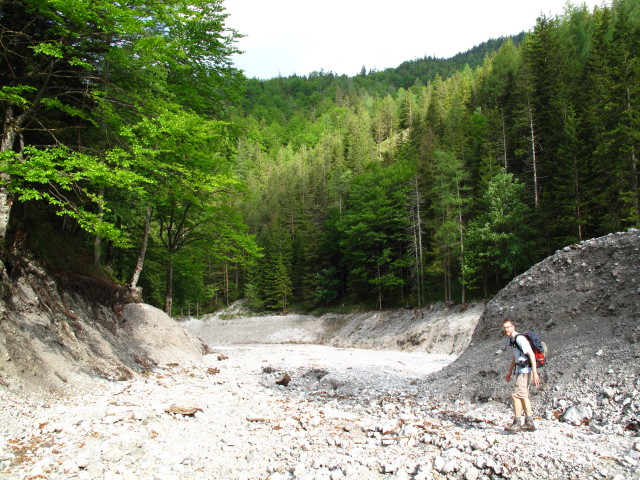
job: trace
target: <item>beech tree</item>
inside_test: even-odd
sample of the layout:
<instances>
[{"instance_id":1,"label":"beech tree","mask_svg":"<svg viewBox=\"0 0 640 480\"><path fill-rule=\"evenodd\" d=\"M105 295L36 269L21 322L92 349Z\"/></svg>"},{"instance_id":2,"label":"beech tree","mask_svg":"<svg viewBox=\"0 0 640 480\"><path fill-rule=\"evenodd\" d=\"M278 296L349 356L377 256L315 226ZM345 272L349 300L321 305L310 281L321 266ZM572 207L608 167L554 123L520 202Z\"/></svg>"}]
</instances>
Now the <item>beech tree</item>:
<instances>
[{"instance_id":1,"label":"beech tree","mask_svg":"<svg viewBox=\"0 0 640 480\"><path fill-rule=\"evenodd\" d=\"M121 183L119 170L126 169L132 159L110 152L114 146L102 143L102 152L97 152L82 140L89 132L103 128L100 136L115 139L119 127L136 116L151 113L160 98L179 99L183 105L198 106L200 111L210 114L225 92L232 92L239 77L229 58L236 50L233 44L237 33L225 29L222 2L198 0L186 3L175 0L163 0L149 4L117 5L108 0L63 0L52 2L33 0L17 0L0 3L0 104L3 123L0 151L2 166L0 182L0 240L4 240L9 219L13 194L23 201L37 198L37 194L27 195L19 188L26 183L18 178L26 169L16 164L30 162L30 185L41 171L40 197L49 202L61 213L70 214L87 230L118 236L116 229L96 220L95 209L104 210L105 206L92 183L99 169L103 184L111 171L115 173L112 184ZM70 198L59 193L69 185L57 179L76 179L72 188L80 194ZM208 101L194 100L198 95Z\"/></svg>"},{"instance_id":2,"label":"beech tree","mask_svg":"<svg viewBox=\"0 0 640 480\"><path fill-rule=\"evenodd\" d=\"M4 241L8 224L14 191L19 200L25 201L39 197L50 202L62 212L74 215L84 228L93 229L99 224L91 213L82 207L85 201L102 202L81 180L89 180L97 169L107 176L111 168L100 165L100 158L86 154L79 156L68 147L71 134L77 129L91 125L92 113L100 102L100 77L96 70L97 63L118 34L133 18L128 9L116 10L110 15L100 18L107 9L70 0L53 3L23 0L0 3L0 106L2 113L3 127L0 149L2 164L0 183L0 241ZM26 183L34 186L33 180L40 184L41 194L35 186L27 193L20 187ZM74 190L80 194L70 199L61 192ZM32 174L29 181L20 176L23 172ZM27 168L23 167L25 162L31 165Z\"/></svg>"},{"instance_id":3,"label":"beech tree","mask_svg":"<svg viewBox=\"0 0 640 480\"><path fill-rule=\"evenodd\" d=\"M230 156L226 154L226 146L229 142L228 123L214 120L205 121L198 115L180 111L165 113L155 118L147 118L130 131L133 150L141 159L136 166L153 183L146 195L139 197L146 199L157 224L157 237L164 248L166 271L165 308L168 313L172 311L173 296L174 260L178 252L191 246L205 244L211 255L230 261L223 253L235 249L256 252L251 237L246 236L233 197L242 191L242 184L233 172ZM232 259L237 262L241 261L241 256L233 255Z\"/></svg>"}]
</instances>

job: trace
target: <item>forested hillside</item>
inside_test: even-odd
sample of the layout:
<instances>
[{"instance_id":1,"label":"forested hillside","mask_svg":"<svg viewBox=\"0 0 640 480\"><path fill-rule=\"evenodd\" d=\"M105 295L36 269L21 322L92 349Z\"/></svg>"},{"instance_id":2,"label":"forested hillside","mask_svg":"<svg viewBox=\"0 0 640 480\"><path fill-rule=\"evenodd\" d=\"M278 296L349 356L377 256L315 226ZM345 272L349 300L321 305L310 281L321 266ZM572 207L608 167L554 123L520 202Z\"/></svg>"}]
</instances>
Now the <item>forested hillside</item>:
<instances>
[{"instance_id":1,"label":"forested hillside","mask_svg":"<svg viewBox=\"0 0 640 480\"><path fill-rule=\"evenodd\" d=\"M245 79L230 62L237 33L226 28L223 1L191 1L187 7L175 0L124 8L106 0L0 1L0 102L3 117L0 231L6 255L38 255L56 271L110 276L115 281L143 287L145 300L174 313L203 313L245 296L256 309L387 307L487 297L529 266L558 248L580 240L639 225L638 154L640 139L640 4L632 0L618 0L593 10L573 5L561 17L532 19L532 30L516 38L493 40L448 60L427 58L408 61L394 69L348 77L325 72L267 80Z\"/></svg>"},{"instance_id":2,"label":"forested hillside","mask_svg":"<svg viewBox=\"0 0 640 480\"><path fill-rule=\"evenodd\" d=\"M249 273L247 295L258 306L284 310L292 305L360 304L370 306L422 305L431 301L464 302L471 297L486 297L537 261L566 244L639 225L638 156L640 129L640 3L618 0L609 8L570 7L561 18L540 18L522 40L498 43L476 66L442 63L441 74L432 74L439 62L428 59L407 63L392 71L362 73L352 78L322 72L265 81L249 80L247 95L236 121L242 126L237 159L250 187L244 215L264 254ZM414 82L406 82L406 71L415 71Z\"/></svg>"}]
</instances>

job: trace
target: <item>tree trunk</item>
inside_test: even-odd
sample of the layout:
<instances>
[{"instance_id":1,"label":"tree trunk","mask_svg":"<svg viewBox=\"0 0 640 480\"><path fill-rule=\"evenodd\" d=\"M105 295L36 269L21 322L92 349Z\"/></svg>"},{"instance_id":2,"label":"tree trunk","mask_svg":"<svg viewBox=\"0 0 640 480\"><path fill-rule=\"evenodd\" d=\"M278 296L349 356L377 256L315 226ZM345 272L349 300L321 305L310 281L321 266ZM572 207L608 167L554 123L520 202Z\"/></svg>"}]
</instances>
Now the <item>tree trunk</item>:
<instances>
[{"instance_id":1,"label":"tree trunk","mask_svg":"<svg viewBox=\"0 0 640 480\"><path fill-rule=\"evenodd\" d=\"M502 134L503 149L504 161L504 168L505 172L508 171L508 166L507 147L506 126L505 127L504 113L502 109L501 110Z\"/></svg>"},{"instance_id":2,"label":"tree trunk","mask_svg":"<svg viewBox=\"0 0 640 480\"><path fill-rule=\"evenodd\" d=\"M169 315L171 315L172 307L172 295L173 273L173 261L171 256L169 262L167 266L166 291L165 312Z\"/></svg>"},{"instance_id":3,"label":"tree trunk","mask_svg":"<svg viewBox=\"0 0 640 480\"><path fill-rule=\"evenodd\" d=\"M464 235L463 220L462 209L460 205L458 208L458 222L460 245L460 256L461 286L461 304L465 305L466 303L465 274L464 273L465 262L464 239ZM461 201L460 188L458 183L457 190L458 197Z\"/></svg>"},{"instance_id":4,"label":"tree trunk","mask_svg":"<svg viewBox=\"0 0 640 480\"><path fill-rule=\"evenodd\" d=\"M450 303L452 298L451 294L450 271L450 263L448 255L445 257L444 274L444 291L445 303Z\"/></svg>"},{"instance_id":5,"label":"tree trunk","mask_svg":"<svg viewBox=\"0 0 640 480\"><path fill-rule=\"evenodd\" d=\"M531 107L529 105L529 119L531 140L533 173L534 198L534 202L536 209L539 205L539 194L537 164L535 135L533 117L533 112Z\"/></svg>"},{"instance_id":6,"label":"tree trunk","mask_svg":"<svg viewBox=\"0 0 640 480\"><path fill-rule=\"evenodd\" d=\"M630 184L632 199L632 203L634 211L632 215L632 220L636 222L640 221L640 194L638 182L638 161L635 146L632 142L631 147L631 186ZM629 89L627 86L627 110L632 111L631 94Z\"/></svg>"},{"instance_id":7,"label":"tree trunk","mask_svg":"<svg viewBox=\"0 0 640 480\"><path fill-rule=\"evenodd\" d=\"M419 263L418 246L418 237L415 224L414 223L413 240L414 259L415 265L416 285L417 299L418 307L422 307L421 294L421 282L420 273L421 267Z\"/></svg>"},{"instance_id":8,"label":"tree trunk","mask_svg":"<svg viewBox=\"0 0 640 480\"><path fill-rule=\"evenodd\" d=\"M376 277L377 283L376 281L377 287L377 305L379 310L381 311L382 309L382 288L380 278L381 280L380 263L380 254L378 250L377 254Z\"/></svg>"},{"instance_id":9,"label":"tree trunk","mask_svg":"<svg viewBox=\"0 0 640 480\"><path fill-rule=\"evenodd\" d=\"M638 159L636 153L635 147L633 145L631 148L631 184L633 199L633 203L635 211L632 217L636 223L640 221L640 193L638 183Z\"/></svg>"},{"instance_id":10,"label":"tree trunk","mask_svg":"<svg viewBox=\"0 0 640 480\"><path fill-rule=\"evenodd\" d=\"M94 253L93 262L94 266L100 265L101 259L101 237L98 235L96 235L94 241ZM104 208L102 202L99 206L98 214L102 218L104 212ZM100 194L102 198L104 195L104 190L102 190Z\"/></svg>"},{"instance_id":11,"label":"tree trunk","mask_svg":"<svg viewBox=\"0 0 640 480\"><path fill-rule=\"evenodd\" d=\"M573 167L574 171L574 182L575 204L576 209L575 212L577 225L578 235L578 239L581 240L583 239L582 223L581 216L581 194L579 176L577 160L574 155L574 163Z\"/></svg>"},{"instance_id":12,"label":"tree trunk","mask_svg":"<svg viewBox=\"0 0 640 480\"><path fill-rule=\"evenodd\" d=\"M94 249L93 262L94 266L96 266L100 265L101 257L101 238L99 235L95 235L94 242Z\"/></svg>"},{"instance_id":13,"label":"tree trunk","mask_svg":"<svg viewBox=\"0 0 640 480\"><path fill-rule=\"evenodd\" d=\"M229 304L229 277L228 264L229 263L225 262L224 269L224 285L225 303L227 307Z\"/></svg>"},{"instance_id":14,"label":"tree trunk","mask_svg":"<svg viewBox=\"0 0 640 480\"><path fill-rule=\"evenodd\" d=\"M0 250L3 250L7 230L9 222L12 205L12 197L8 189L8 185L11 179L9 175L4 171L0 171ZM11 151L15 142L17 131L12 107L9 103L6 109L6 115L4 121L2 138L0 142L0 152L4 152Z\"/></svg>"},{"instance_id":15,"label":"tree trunk","mask_svg":"<svg viewBox=\"0 0 640 480\"><path fill-rule=\"evenodd\" d=\"M135 270L132 277L130 284L131 289L136 287L143 268L146 252L150 230L151 214L151 208L147 206L145 217L145 223L143 237L139 255Z\"/></svg>"},{"instance_id":16,"label":"tree trunk","mask_svg":"<svg viewBox=\"0 0 640 480\"><path fill-rule=\"evenodd\" d=\"M383 310L382 309L383 298L381 285L379 283L377 286L377 306L379 311Z\"/></svg>"},{"instance_id":17,"label":"tree trunk","mask_svg":"<svg viewBox=\"0 0 640 480\"><path fill-rule=\"evenodd\" d=\"M418 307L422 307L422 299L423 289L422 285L423 251L422 228L422 223L420 205L421 199L418 184L418 179L417 175L414 179L414 200L415 200L413 228L414 234L414 252L416 268L416 284L418 300Z\"/></svg>"},{"instance_id":18,"label":"tree trunk","mask_svg":"<svg viewBox=\"0 0 640 480\"><path fill-rule=\"evenodd\" d=\"M489 272L487 272L487 267L483 264L482 268L483 272L482 274L483 294L483 298L488 298L488 292Z\"/></svg>"},{"instance_id":19,"label":"tree trunk","mask_svg":"<svg viewBox=\"0 0 640 480\"><path fill-rule=\"evenodd\" d=\"M444 299L445 303L451 302L452 295L451 294L451 284L450 280L451 272L450 263L451 265L451 257L449 247L443 244L443 277L444 295Z\"/></svg>"}]
</instances>

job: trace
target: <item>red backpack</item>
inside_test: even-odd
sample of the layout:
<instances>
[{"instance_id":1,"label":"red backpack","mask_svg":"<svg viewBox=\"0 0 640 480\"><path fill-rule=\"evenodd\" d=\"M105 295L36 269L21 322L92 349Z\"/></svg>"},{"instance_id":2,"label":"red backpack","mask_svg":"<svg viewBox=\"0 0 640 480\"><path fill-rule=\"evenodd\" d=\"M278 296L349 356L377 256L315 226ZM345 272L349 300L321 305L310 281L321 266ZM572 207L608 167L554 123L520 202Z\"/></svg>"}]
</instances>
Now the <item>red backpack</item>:
<instances>
[{"instance_id":1,"label":"red backpack","mask_svg":"<svg viewBox=\"0 0 640 480\"><path fill-rule=\"evenodd\" d=\"M516 340L518 336L524 336L529 342L531 346L535 356L536 360L537 368L541 368L546 364L547 358L547 347L546 345L535 332L529 331L524 334L519 334L514 338L513 343L523 354L522 350L517 343Z\"/></svg>"}]
</instances>

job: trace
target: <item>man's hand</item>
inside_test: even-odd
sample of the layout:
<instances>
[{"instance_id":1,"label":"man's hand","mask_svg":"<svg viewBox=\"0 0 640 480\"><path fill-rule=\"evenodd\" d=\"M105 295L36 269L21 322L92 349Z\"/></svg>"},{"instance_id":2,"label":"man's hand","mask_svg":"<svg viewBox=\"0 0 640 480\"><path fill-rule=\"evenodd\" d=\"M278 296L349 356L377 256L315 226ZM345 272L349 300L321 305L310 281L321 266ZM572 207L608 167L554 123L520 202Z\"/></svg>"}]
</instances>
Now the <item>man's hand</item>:
<instances>
[{"instance_id":1,"label":"man's hand","mask_svg":"<svg viewBox=\"0 0 640 480\"><path fill-rule=\"evenodd\" d=\"M541 383L541 381L537 371L533 371L535 372L532 372L532 379L535 386L539 386Z\"/></svg>"},{"instance_id":2,"label":"man's hand","mask_svg":"<svg viewBox=\"0 0 640 480\"><path fill-rule=\"evenodd\" d=\"M505 377L504 377L507 382L510 382L512 374L512 371L510 370L506 373Z\"/></svg>"}]
</instances>

